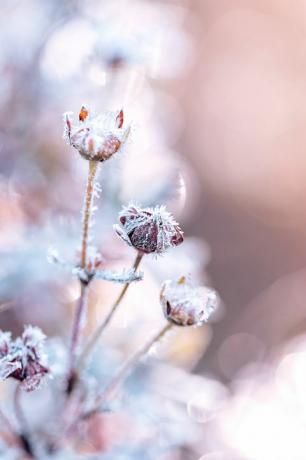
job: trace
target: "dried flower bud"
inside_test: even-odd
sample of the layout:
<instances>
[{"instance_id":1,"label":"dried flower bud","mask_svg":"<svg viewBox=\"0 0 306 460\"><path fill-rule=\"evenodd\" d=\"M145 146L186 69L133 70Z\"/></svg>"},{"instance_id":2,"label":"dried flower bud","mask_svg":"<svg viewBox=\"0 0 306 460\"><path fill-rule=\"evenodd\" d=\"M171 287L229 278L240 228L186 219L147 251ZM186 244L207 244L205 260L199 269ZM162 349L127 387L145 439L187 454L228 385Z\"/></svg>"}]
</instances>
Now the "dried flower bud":
<instances>
[{"instance_id":1,"label":"dried flower bud","mask_svg":"<svg viewBox=\"0 0 306 460\"><path fill-rule=\"evenodd\" d=\"M218 305L218 297L216 292L207 287L194 287L191 282L184 277L183 277L178 281L174 281L170 280L163 283L160 298L165 317L176 324L182 326L199 326L208 321L209 318L216 309Z\"/></svg>"},{"instance_id":2,"label":"dried flower bud","mask_svg":"<svg viewBox=\"0 0 306 460\"><path fill-rule=\"evenodd\" d=\"M167 212L164 206L157 206L154 208L141 208L130 203L119 215L119 220L121 225L115 225L114 227L118 235L131 246L143 253L152 253L161 254L166 251L169 247L180 245L183 241L183 233L178 224L170 213Z\"/></svg>"},{"instance_id":3,"label":"dried flower bud","mask_svg":"<svg viewBox=\"0 0 306 460\"><path fill-rule=\"evenodd\" d=\"M31 391L39 387L42 380L49 371L45 364L45 357L43 353L43 348L45 336L39 328L31 326L25 326L22 336L12 341L10 333L0 331L0 379L5 379L11 377L23 383L21 387L27 391Z\"/></svg>"},{"instance_id":4,"label":"dried flower bud","mask_svg":"<svg viewBox=\"0 0 306 460\"><path fill-rule=\"evenodd\" d=\"M73 122L72 113L68 112L64 114L64 121L65 125L64 132L64 137L70 145L77 149L84 159L102 162L108 159L117 152L121 150L125 143L130 133L130 127L123 128L124 118L123 111L117 112L108 112L95 117L90 116L89 110L83 105L79 114L79 118L78 122Z\"/></svg>"}]
</instances>

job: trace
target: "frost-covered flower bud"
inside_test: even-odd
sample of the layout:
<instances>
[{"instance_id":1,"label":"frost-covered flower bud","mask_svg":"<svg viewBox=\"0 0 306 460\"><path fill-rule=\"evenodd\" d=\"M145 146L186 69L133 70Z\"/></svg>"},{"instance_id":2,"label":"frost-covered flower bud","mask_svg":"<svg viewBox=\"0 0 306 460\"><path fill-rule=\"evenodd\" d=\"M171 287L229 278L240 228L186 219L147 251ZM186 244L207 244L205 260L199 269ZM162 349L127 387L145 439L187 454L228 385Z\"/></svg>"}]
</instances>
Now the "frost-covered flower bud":
<instances>
[{"instance_id":1,"label":"frost-covered flower bud","mask_svg":"<svg viewBox=\"0 0 306 460\"><path fill-rule=\"evenodd\" d=\"M195 286L183 276L178 281L168 280L163 283L160 295L160 299L165 317L170 321L181 326L199 326L208 321L209 318L218 306L219 301L217 293L213 290L207 287L201 286Z\"/></svg>"},{"instance_id":2,"label":"frost-covered flower bud","mask_svg":"<svg viewBox=\"0 0 306 460\"><path fill-rule=\"evenodd\" d=\"M114 227L118 235L131 246L143 253L151 253L162 254L170 247L180 245L183 241L183 233L178 224L170 213L166 211L165 206L157 206L153 208L141 208L130 203L126 208L125 206L119 215L120 225L115 225Z\"/></svg>"},{"instance_id":3,"label":"frost-covered flower bud","mask_svg":"<svg viewBox=\"0 0 306 460\"><path fill-rule=\"evenodd\" d=\"M42 380L49 371L45 363L45 356L43 351L45 336L38 327L29 326L25 326L22 336L13 341L11 339L10 333L0 331L0 379L13 378L21 382L22 388L27 391L31 391L39 387Z\"/></svg>"},{"instance_id":4,"label":"frost-covered flower bud","mask_svg":"<svg viewBox=\"0 0 306 460\"><path fill-rule=\"evenodd\" d=\"M64 114L64 137L69 144L78 150L81 156L88 160L103 162L122 149L130 133L130 127L123 128L124 120L124 114L122 110L118 112L109 112L93 117L85 106L81 107L78 121L74 121L71 111Z\"/></svg>"}]
</instances>

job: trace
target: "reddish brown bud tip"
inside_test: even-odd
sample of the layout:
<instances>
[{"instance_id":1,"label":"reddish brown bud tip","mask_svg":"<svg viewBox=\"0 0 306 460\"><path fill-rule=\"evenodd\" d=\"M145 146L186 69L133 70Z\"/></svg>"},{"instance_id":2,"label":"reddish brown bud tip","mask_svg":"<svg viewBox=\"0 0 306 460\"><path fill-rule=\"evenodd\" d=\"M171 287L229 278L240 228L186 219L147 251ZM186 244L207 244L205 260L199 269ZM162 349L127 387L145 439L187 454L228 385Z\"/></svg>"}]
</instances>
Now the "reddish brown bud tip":
<instances>
[{"instance_id":1,"label":"reddish brown bud tip","mask_svg":"<svg viewBox=\"0 0 306 460\"><path fill-rule=\"evenodd\" d=\"M89 111L87 110L85 106L82 106L79 114L79 121L84 122L88 116L89 115Z\"/></svg>"},{"instance_id":2,"label":"reddish brown bud tip","mask_svg":"<svg viewBox=\"0 0 306 460\"><path fill-rule=\"evenodd\" d=\"M116 124L118 128L122 128L124 121L124 115L123 110L120 110L120 111L116 118Z\"/></svg>"}]
</instances>

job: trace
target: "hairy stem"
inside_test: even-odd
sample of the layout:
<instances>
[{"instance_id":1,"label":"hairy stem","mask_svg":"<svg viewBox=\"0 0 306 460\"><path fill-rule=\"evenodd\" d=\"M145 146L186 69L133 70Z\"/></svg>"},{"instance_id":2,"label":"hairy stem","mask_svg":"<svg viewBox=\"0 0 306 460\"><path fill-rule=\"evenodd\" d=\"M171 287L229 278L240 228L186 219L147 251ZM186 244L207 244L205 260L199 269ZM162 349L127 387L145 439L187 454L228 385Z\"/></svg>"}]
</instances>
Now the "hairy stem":
<instances>
[{"instance_id":1,"label":"hairy stem","mask_svg":"<svg viewBox=\"0 0 306 460\"><path fill-rule=\"evenodd\" d=\"M95 407L83 414L82 419L87 418L99 411L99 409L103 403L105 403L114 393L120 384L124 381L127 376L135 367L143 356L148 353L152 346L156 343L173 327L173 323L167 323L161 330L150 339L137 351L129 358L127 360L120 369L101 395L97 397Z\"/></svg>"},{"instance_id":2,"label":"hairy stem","mask_svg":"<svg viewBox=\"0 0 306 460\"><path fill-rule=\"evenodd\" d=\"M87 259L88 243L90 226L92 205L93 201L94 191L94 183L97 170L97 162L93 161L89 161L89 169L87 183L85 199L83 215L82 241L81 256L81 261L80 265L82 269L86 269Z\"/></svg>"},{"instance_id":3,"label":"hairy stem","mask_svg":"<svg viewBox=\"0 0 306 460\"><path fill-rule=\"evenodd\" d=\"M103 321L93 334L81 355L79 362L78 369L82 370L84 366L86 360L89 355L99 340L103 332L106 328L110 322L114 314L118 308L126 294L127 291L131 283L126 283L123 287L120 293L107 315ZM132 268L135 270L137 270L143 257L143 253L138 252Z\"/></svg>"},{"instance_id":4,"label":"hairy stem","mask_svg":"<svg viewBox=\"0 0 306 460\"><path fill-rule=\"evenodd\" d=\"M78 351L80 338L83 327L84 314L85 314L87 305L88 289L90 278L87 283L80 279L81 290L76 309L72 330L70 350L70 370L68 380L67 393L71 392L74 386L76 376L75 373L75 367ZM82 238L81 253L80 268L86 270L87 265L88 243L92 212L92 208L94 193L94 185L97 169L97 163L93 161L89 161L89 168L84 203L83 217Z\"/></svg>"}]
</instances>

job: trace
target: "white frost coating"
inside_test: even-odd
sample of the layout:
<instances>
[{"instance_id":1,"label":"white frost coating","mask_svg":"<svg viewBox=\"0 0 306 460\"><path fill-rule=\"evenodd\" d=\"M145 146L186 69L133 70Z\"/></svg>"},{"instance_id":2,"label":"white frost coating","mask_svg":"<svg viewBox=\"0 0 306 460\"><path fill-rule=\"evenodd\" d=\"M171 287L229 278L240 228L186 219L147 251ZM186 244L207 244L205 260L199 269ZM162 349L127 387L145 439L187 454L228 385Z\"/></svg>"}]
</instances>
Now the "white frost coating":
<instances>
[{"instance_id":1,"label":"white frost coating","mask_svg":"<svg viewBox=\"0 0 306 460\"><path fill-rule=\"evenodd\" d=\"M146 253L154 253L161 254L165 252L169 247L179 245L183 240L183 233L174 217L166 210L165 206L159 206L142 208L130 202L119 214L120 225L115 225L114 228L118 235L126 242L137 249Z\"/></svg>"},{"instance_id":2,"label":"white frost coating","mask_svg":"<svg viewBox=\"0 0 306 460\"><path fill-rule=\"evenodd\" d=\"M43 378L49 371L45 366L46 358L43 348L46 337L40 329L29 325L24 327L24 331L21 337L16 338L13 342L10 333L0 331L1 350L0 351L0 379L5 379L9 377L13 377L21 382L21 386L27 391L31 391L38 388Z\"/></svg>"},{"instance_id":3,"label":"white frost coating","mask_svg":"<svg viewBox=\"0 0 306 460\"><path fill-rule=\"evenodd\" d=\"M163 283L160 298L166 318L179 325L186 326L192 325L199 326L208 321L211 316L217 308L219 303L219 299L217 293L213 290L204 286L194 286L190 280L186 280L183 276L179 281L168 280Z\"/></svg>"},{"instance_id":4,"label":"white frost coating","mask_svg":"<svg viewBox=\"0 0 306 460\"><path fill-rule=\"evenodd\" d=\"M143 278L143 273L141 272L136 271L132 269L125 269L120 272L111 271L109 270L97 271L95 275L95 278L113 282L122 283L130 283L136 281L141 281Z\"/></svg>"}]
</instances>

